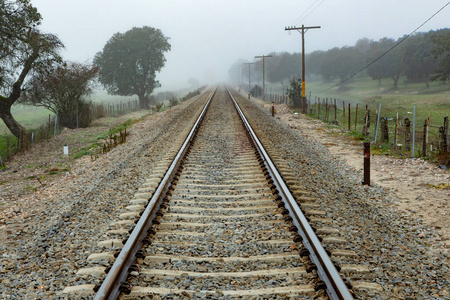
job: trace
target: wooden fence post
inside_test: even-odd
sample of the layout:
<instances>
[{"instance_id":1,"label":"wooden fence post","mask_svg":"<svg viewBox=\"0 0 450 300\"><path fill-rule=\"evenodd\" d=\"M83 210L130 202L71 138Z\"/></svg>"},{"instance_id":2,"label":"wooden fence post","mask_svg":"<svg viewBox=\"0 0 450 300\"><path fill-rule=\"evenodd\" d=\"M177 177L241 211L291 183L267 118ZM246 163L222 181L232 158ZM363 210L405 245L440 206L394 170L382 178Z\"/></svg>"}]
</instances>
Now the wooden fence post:
<instances>
[{"instance_id":1,"label":"wooden fence post","mask_svg":"<svg viewBox=\"0 0 450 300\"><path fill-rule=\"evenodd\" d=\"M394 141L394 149L397 150L398 144L398 124L399 126L398 117L398 113L397 111L395 124Z\"/></svg>"},{"instance_id":2,"label":"wooden fence post","mask_svg":"<svg viewBox=\"0 0 450 300\"><path fill-rule=\"evenodd\" d=\"M345 129L345 101L343 101L343 129Z\"/></svg>"},{"instance_id":3,"label":"wooden fence post","mask_svg":"<svg viewBox=\"0 0 450 300\"><path fill-rule=\"evenodd\" d=\"M370 125L370 118L369 111L367 107L367 104L366 106L366 113L364 119L364 123L363 130L362 132L364 136L366 136L370 133L368 133L368 129Z\"/></svg>"},{"instance_id":4,"label":"wooden fence post","mask_svg":"<svg viewBox=\"0 0 450 300\"><path fill-rule=\"evenodd\" d=\"M334 120L337 124L337 110L336 99L334 99Z\"/></svg>"},{"instance_id":5,"label":"wooden fence post","mask_svg":"<svg viewBox=\"0 0 450 300\"><path fill-rule=\"evenodd\" d=\"M354 131L356 132L357 128L357 123L358 109L358 102L356 105L356 110L355 114L356 112L355 117L355 127Z\"/></svg>"},{"instance_id":6,"label":"wooden fence post","mask_svg":"<svg viewBox=\"0 0 450 300\"><path fill-rule=\"evenodd\" d=\"M387 118L382 118L380 123L381 123L382 138L382 142L389 142L389 135L388 126L388 122Z\"/></svg>"},{"instance_id":7,"label":"wooden fence post","mask_svg":"<svg viewBox=\"0 0 450 300\"><path fill-rule=\"evenodd\" d=\"M423 141L423 149L422 147L423 156L426 157L427 155L428 142L429 126L429 118L425 120L424 124Z\"/></svg>"},{"instance_id":8,"label":"wooden fence post","mask_svg":"<svg viewBox=\"0 0 450 300\"><path fill-rule=\"evenodd\" d=\"M409 118L405 118L404 122L405 130L405 149L406 151L410 151L411 149L411 133L410 129L411 126Z\"/></svg>"},{"instance_id":9,"label":"wooden fence post","mask_svg":"<svg viewBox=\"0 0 450 300\"><path fill-rule=\"evenodd\" d=\"M348 103L348 130L351 131L351 105L352 104Z\"/></svg>"},{"instance_id":10,"label":"wooden fence post","mask_svg":"<svg viewBox=\"0 0 450 300\"><path fill-rule=\"evenodd\" d=\"M449 152L450 152L450 147L449 132L450 128L449 127L449 116L445 116L447 117L444 117L444 134L446 147L446 151Z\"/></svg>"},{"instance_id":11,"label":"wooden fence post","mask_svg":"<svg viewBox=\"0 0 450 300\"><path fill-rule=\"evenodd\" d=\"M318 119L320 119L320 98L318 98Z\"/></svg>"}]
</instances>

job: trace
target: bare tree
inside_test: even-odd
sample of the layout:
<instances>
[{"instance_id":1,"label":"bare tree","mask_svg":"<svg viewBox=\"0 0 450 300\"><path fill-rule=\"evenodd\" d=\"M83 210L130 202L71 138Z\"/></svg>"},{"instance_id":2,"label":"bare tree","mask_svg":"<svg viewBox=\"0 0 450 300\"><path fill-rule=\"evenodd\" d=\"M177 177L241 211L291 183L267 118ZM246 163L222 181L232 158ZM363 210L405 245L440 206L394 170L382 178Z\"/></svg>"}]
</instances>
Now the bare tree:
<instances>
[{"instance_id":1,"label":"bare tree","mask_svg":"<svg viewBox=\"0 0 450 300\"><path fill-rule=\"evenodd\" d=\"M57 115L62 125L69 128L75 128L77 125L77 114L83 112L87 97L92 93L93 89L94 79L98 72L98 68L84 64L72 62L70 63L57 64L38 73L28 82L21 102L27 104L44 107L53 112ZM89 125L89 118L84 117L84 122L79 126L84 127Z\"/></svg>"}]
</instances>

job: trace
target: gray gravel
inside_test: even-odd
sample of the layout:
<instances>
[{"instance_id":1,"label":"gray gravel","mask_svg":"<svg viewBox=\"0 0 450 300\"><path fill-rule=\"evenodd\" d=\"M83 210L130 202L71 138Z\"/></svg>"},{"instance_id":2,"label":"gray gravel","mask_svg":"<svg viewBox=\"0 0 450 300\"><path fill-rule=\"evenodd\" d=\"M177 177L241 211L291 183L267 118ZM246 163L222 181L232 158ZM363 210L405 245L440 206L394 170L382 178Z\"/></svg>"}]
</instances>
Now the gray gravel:
<instances>
[{"instance_id":1,"label":"gray gravel","mask_svg":"<svg viewBox=\"0 0 450 300\"><path fill-rule=\"evenodd\" d=\"M223 299L225 291L240 291L288 287L290 291L268 296L245 296L244 299L263 299L267 298L282 299L307 296L311 298L320 296L324 291L314 292L314 285L318 280L315 271L307 274L304 268L310 262L308 258L299 256L302 245L293 243L294 233L289 231L290 224L283 221L281 210L274 201L275 197L271 192L255 154L236 112L224 89L219 89L210 107L196 138L174 191L170 197L161 220L161 226L167 227L177 214L182 214L176 221L207 225L197 229L182 225L177 228L169 230L155 228L156 234L151 237L152 244L145 249L146 255L172 255L198 258L196 262L177 258L162 262L146 259L134 276L127 280L133 286L182 290L195 299L201 299L204 293L211 293L210 299ZM261 274L240 276L236 274L225 276L207 276L219 272L248 272L258 270ZM155 275L159 270L201 273L167 276ZM191 186L190 190L185 189L193 181L209 186L203 188ZM309 292L295 292L296 286L309 287ZM273 261L266 255L278 255L289 256ZM128 296L122 295L123 299L141 299L132 293ZM164 295L164 299L177 299L181 295ZM253 257L251 261L238 261L236 257L242 258ZM283 269L275 274L268 274L272 269ZM239 187L238 184L250 184L250 187ZM261 205L258 200L270 200ZM267 257L258 259L253 258L259 255ZM207 258L214 258L213 263Z\"/></svg>"},{"instance_id":2,"label":"gray gravel","mask_svg":"<svg viewBox=\"0 0 450 300\"><path fill-rule=\"evenodd\" d=\"M339 229L341 236L350 242L349 247L357 253L361 264L367 264L372 271L363 275L364 280L379 283L383 288L383 292L375 294L363 291L357 292L356 297L362 299L450 299L450 261L448 252L434 251L436 231L419 221L411 218L394 209L392 195L385 189L375 186L361 186L361 180L344 161L333 159L325 147L302 135L299 130L290 128L285 124L269 115L269 111L264 111L255 103L244 101L242 97L237 97L238 102L243 105L249 119L257 134L267 137L266 142L277 151L298 177L299 184L308 187L315 198L321 200L316 202L332 221L332 226Z\"/></svg>"},{"instance_id":3,"label":"gray gravel","mask_svg":"<svg viewBox=\"0 0 450 300\"><path fill-rule=\"evenodd\" d=\"M170 148L186 134L185 129L190 127L206 101L208 95L204 94L199 101L188 101L171 110L151 116L131 129L128 141L95 161L81 165L70 172L61 180L46 188L54 192L54 196L45 200L46 210L42 213L24 221L24 231L11 233L8 246L0 245L0 299L47 299L58 298L61 291L67 286L76 285L75 273L81 268L86 267L88 255L95 250L96 245L104 236L104 232L123 210L152 169Z\"/></svg>"},{"instance_id":4,"label":"gray gravel","mask_svg":"<svg viewBox=\"0 0 450 300\"><path fill-rule=\"evenodd\" d=\"M180 128L187 127L193 115L198 112L206 97L183 111L175 109L158 119L158 124L145 122L137 124L128 142L83 168L74 169L62 180L48 187L55 191L55 196L46 203L48 210L25 221L24 229L9 236L17 247L0 245L0 299L46 299L59 298L59 293L67 286L76 284L74 274L79 269L87 266L86 257L95 250L97 242L105 237L104 233L118 216L156 164L180 135ZM380 294L362 290L355 295L360 299L450 299L450 282L449 253L441 254L434 250L434 230L394 209L392 196L386 190L376 186L366 187L360 185L361 179L342 161L333 159L327 152L326 148L305 137L297 130L288 127L255 105L238 99L245 111L252 111L247 116L259 135L267 135L269 144L275 148L299 179L299 184L309 187L313 197L321 200L316 202L332 221L331 226L339 229L342 237L349 241L348 248L357 252L359 263L370 265L371 272L358 275L358 279L379 283L384 288ZM176 252L178 245L160 245L164 250ZM175 284L189 285L187 281ZM274 219L268 215L264 220Z\"/></svg>"}]
</instances>

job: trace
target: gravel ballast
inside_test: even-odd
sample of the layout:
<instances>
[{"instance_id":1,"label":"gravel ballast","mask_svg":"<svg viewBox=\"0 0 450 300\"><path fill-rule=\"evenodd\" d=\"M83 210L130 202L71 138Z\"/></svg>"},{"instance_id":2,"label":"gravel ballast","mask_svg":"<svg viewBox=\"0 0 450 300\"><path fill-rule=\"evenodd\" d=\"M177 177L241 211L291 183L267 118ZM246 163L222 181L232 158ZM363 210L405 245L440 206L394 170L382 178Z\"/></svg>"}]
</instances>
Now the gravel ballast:
<instances>
[{"instance_id":1,"label":"gravel ballast","mask_svg":"<svg viewBox=\"0 0 450 300\"><path fill-rule=\"evenodd\" d=\"M236 96L238 101L258 135L264 135L296 174L301 184L308 187L320 206L332 220L332 226L339 229L342 237L351 242L351 249L357 253L362 264L367 264L372 271L364 276L367 281L376 282L382 286L383 291L375 294L361 290L357 297L363 299L450 299L450 269L449 252L436 250L435 230L419 220L414 219L393 208L393 195L386 189L376 186L361 186L361 177L356 175L353 169L346 165L344 161L337 160L330 156L326 147L309 138L304 137L301 133L269 115L269 111L263 109L258 105L245 99L241 96Z\"/></svg>"},{"instance_id":2,"label":"gravel ballast","mask_svg":"<svg viewBox=\"0 0 450 300\"><path fill-rule=\"evenodd\" d=\"M76 284L73 278L77 270L86 266L86 259L104 235L104 231L123 210L152 169L176 140L182 138L192 121L199 113L209 94L205 93L197 101L189 100L163 113L152 115L142 122L135 124L126 143L93 161L88 157L82 158L73 169L63 177L28 197L41 209L25 218L10 220L1 236L0 257L0 299L46 299L63 298L60 293L67 286ZM320 207L332 221L331 226L339 229L342 237L349 241L349 248L357 253L361 264L367 264L372 271L363 275L366 281L375 282L382 286L382 291L360 290L355 296L360 299L450 299L450 265L448 252L435 251L435 230L393 208L393 196L385 189L378 186L362 186L360 177L343 161L332 158L325 147L269 115L257 105L238 96L237 99L258 135L265 136L298 177L300 183L308 188Z\"/></svg>"},{"instance_id":3,"label":"gravel ballast","mask_svg":"<svg viewBox=\"0 0 450 300\"><path fill-rule=\"evenodd\" d=\"M77 270L85 266L87 258L103 235L106 229L117 217L141 185L144 179L175 141L183 138L202 108L210 93L206 93L162 113L155 114L136 124L131 130L127 142L121 145L94 161L87 157L81 159L73 169L57 181L31 195L30 200L43 208L21 220L16 219L6 222L7 231L0 249L0 299L48 299L59 298L62 290L67 286L77 284L72 281ZM20 230L13 229L20 226Z\"/></svg>"}]
</instances>

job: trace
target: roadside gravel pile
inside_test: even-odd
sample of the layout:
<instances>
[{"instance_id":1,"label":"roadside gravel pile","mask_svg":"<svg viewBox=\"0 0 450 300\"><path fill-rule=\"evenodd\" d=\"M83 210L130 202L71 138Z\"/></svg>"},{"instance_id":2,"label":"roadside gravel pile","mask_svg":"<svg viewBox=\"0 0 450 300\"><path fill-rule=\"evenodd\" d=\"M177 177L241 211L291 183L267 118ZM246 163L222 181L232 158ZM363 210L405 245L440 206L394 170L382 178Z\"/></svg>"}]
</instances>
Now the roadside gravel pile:
<instances>
[{"instance_id":1,"label":"roadside gravel pile","mask_svg":"<svg viewBox=\"0 0 450 300\"><path fill-rule=\"evenodd\" d=\"M370 187L361 185L361 176L343 161L334 159L323 145L315 143L313 139L302 136L301 133L269 115L269 111L237 95L236 99L240 104L258 135L265 135L298 177L301 184L308 187L323 211L333 220L331 226L339 229L342 237L349 242L349 250L354 250L358 255L361 264L368 265L371 271L363 275L366 281L375 282L382 286L382 291L363 291L356 296L361 299L450 299L450 254L446 251L436 251L435 230L395 209L392 204L394 200L388 190L375 185Z\"/></svg>"},{"instance_id":2,"label":"roadside gravel pile","mask_svg":"<svg viewBox=\"0 0 450 300\"><path fill-rule=\"evenodd\" d=\"M9 232L0 245L0 299L55 299L74 276L77 270L86 265L86 258L96 245L105 230L118 215L136 192L152 169L176 140L183 138L207 100L209 92L184 102L168 111L150 116L132 128L126 143L121 145L94 161L88 157L81 159L73 169L60 179L30 196L37 206L42 206L41 212L20 220L20 230L14 230L13 223L19 220L14 220L6 224Z\"/></svg>"}]
</instances>

